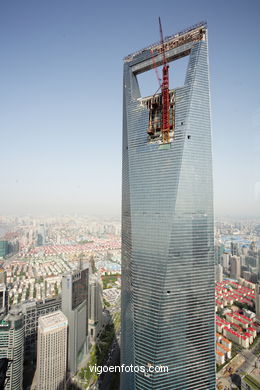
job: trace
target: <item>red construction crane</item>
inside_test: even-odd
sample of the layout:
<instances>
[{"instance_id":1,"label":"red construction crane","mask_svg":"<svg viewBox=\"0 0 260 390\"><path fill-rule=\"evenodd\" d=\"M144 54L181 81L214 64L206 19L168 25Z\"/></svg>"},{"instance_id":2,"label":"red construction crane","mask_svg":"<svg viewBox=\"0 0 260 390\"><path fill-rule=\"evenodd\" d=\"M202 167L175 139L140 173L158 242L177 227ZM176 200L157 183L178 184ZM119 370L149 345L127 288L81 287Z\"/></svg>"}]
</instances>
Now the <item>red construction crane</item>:
<instances>
[{"instance_id":1,"label":"red construction crane","mask_svg":"<svg viewBox=\"0 0 260 390\"><path fill-rule=\"evenodd\" d=\"M162 93L162 115L161 128L163 143L169 143L170 141L170 105L169 82L169 67L167 63L165 52L163 33L162 29L161 20L159 16L159 21L161 40L163 60L162 79L161 89Z\"/></svg>"}]
</instances>

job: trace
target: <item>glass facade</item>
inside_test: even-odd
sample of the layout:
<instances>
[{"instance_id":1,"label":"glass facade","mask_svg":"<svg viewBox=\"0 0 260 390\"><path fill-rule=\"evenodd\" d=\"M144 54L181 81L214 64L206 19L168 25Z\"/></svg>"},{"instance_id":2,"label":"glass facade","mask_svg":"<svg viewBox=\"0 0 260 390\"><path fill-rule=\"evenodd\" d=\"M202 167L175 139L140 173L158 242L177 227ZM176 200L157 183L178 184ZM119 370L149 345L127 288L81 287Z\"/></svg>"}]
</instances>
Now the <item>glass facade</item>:
<instances>
[{"instance_id":1,"label":"glass facade","mask_svg":"<svg viewBox=\"0 0 260 390\"><path fill-rule=\"evenodd\" d=\"M22 390L23 386L23 366L24 344L24 328L23 317L19 311L15 309L12 314L11 311L0 323L0 359L8 359L10 362L6 375L9 379L5 387L3 387L7 390Z\"/></svg>"},{"instance_id":2,"label":"glass facade","mask_svg":"<svg viewBox=\"0 0 260 390\"><path fill-rule=\"evenodd\" d=\"M4 240L0 240L0 257L3 257L7 255L8 253L8 241Z\"/></svg>"},{"instance_id":3,"label":"glass facade","mask_svg":"<svg viewBox=\"0 0 260 390\"><path fill-rule=\"evenodd\" d=\"M215 389L215 315L214 272L214 235L213 210L211 132L207 32L205 26L205 33L202 40L186 42L170 49L166 54L169 62L176 60L182 55L190 55L184 86L174 90L175 102L175 127L174 136L170 143L150 142L147 132L149 117L149 111L146 105L142 104L137 78L137 74L152 67L151 50L146 49L126 59L124 66L123 137L122 221L122 309L121 364L147 366L147 372L123 373L121 377L121 390L128 390L211 390ZM168 366L168 373L148 373L149 365L156 366ZM152 61L161 61L159 53Z\"/></svg>"},{"instance_id":4,"label":"glass facade","mask_svg":"<svg viewBox=\"0 0 260 390\"><path fill-rule=\"evenodd\" d=\"M89 272L88 267L83 270L77 271L63 275L62 280L62 301L61 308L68 320L68 369L71 375L75 374L82 359L87 354L88 332L88 294Z\"/></svg>"}]
</instances>

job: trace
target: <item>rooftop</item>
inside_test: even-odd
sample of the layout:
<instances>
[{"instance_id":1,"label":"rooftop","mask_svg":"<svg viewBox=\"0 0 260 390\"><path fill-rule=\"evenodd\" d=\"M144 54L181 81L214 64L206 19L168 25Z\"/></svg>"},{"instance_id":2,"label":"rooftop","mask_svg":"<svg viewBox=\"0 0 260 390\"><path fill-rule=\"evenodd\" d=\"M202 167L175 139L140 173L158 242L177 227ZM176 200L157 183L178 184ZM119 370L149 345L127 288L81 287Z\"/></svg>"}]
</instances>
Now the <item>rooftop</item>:
<instances>
[{"instance_id":1,"label":"rooftop","mask_svg":"<svg viewBox=\"0 0 260 390\"><path fill-rule=\"evenodd\" d=\"M67 325L68 322L66 316L60 311L56 311L43 316L39 317L39 327L43 328L45 330L50 330L57 327L64 325Z\"/></svg>"},{"instance_id":2,"label":"rooftop","mask_svg":"<svg viewBox=\"0 0 260 390\"><path fill-rule=\"evenodd\" d=\"M199 29L203 28L206 29L207 27L207 22L203 21L202 21L186 29L174 34L175 35L168 36L164 38L164 46L166 51L167 49L167 45L175 41L181 41L182 37L184 38L187 35L191 34ZM157 42L153 44L152 44L125 57L124 60L126 62L133 60L134 58L135 57L147 51L153 50L157 49L161 47L161 42Z\"/></svg>"}]
</instances>

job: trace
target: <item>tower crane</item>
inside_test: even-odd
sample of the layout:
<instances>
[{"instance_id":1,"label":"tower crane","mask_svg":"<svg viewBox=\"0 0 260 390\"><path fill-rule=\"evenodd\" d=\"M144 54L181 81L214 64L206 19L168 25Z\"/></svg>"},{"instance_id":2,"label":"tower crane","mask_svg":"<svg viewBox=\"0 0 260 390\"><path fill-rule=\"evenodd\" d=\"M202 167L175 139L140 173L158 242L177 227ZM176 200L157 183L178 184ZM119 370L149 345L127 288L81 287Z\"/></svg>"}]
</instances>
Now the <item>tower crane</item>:
<instances>
[{"instance_id":1,"label":"tower crane","mask_svg":"<svg viewBox=\"0 0 260 390\"><path fill-rule=\"evenodd\" d=\"M164 41L161 20L159 16L159 24L161 43L160 51L162 55L162 79L160 77L156 61L158 54L154 55L154 51L152 47L151 52L151 56L153 64L153 67L155 70L159 86L158 90L154 94L149 105L149 126L147 132L149 136L154 137L155 133L157 136L157 131L161 131L162 143L170 143L170 130L174 128L174 120L173 103L170 102L169 79L169 66L167 63L165 46ZM157 92L161 89L161 97L157 96ZM172 114L172 126L170 118Z\"/></svg>"},{"instance_id":2,"label":"tower crane","mask_svg":"<svg viewBox=\"0 0 260 390\"><path fill-rule=\"evenodd\" d=\"M162 80L161 88L162 94L162 116L161 127L162 137L163 143L169 143L170 141L170 105L169 82L169 66L167 63L165 52L163 33L162 29L161 20L159 16L159 22L161 41L163 59Z\"/></svg>"}]
</instances>

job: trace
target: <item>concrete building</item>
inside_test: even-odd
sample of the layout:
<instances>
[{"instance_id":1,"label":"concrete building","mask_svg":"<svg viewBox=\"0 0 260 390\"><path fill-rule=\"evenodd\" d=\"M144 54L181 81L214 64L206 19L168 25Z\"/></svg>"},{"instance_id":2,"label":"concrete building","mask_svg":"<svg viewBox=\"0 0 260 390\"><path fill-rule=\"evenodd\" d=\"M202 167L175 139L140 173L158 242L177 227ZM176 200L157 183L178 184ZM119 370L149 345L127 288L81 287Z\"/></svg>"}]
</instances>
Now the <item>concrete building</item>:
<instances>
[{"instance_id":1,"label":"concrete building","mask_svg":"<svg viewBox=\"0 0 260 390\"><path fill-rule=\"evenodd\" d=\"M89 323L88 321L89 327L89 342L94 343L103 326L103 301L102 286L102 282L99 277L93 274L94 275L90 275L89 280Z\"/></svg>"},{"instance_id":2,"label":"concrete building","mask_svg":"<svg viewBox=\"0 0 260 390\"><path fill-rule=\"evenodd\" d=\"M251 281L251 272L247 271L242 271L242 276L245 280L250 281Z\"/></svg>"},{"instance_id":3,"label":"concrete building","mask_svg":"<svg viewBox=\"0 0 260 390\"><path fill-rule=\"evenodd\" d=\"M10 362L6 375L8 378L5 388L5 390L23 390L23 383L24 341L24 329L23 316L19 308L13 308L4 319L0 320L0 359L7 358Z\"/></svg>"},{"instance_id":4,"label":"concrete building","mask_svg":"<svg viewBox=\"0 0 260 390\"><path fill-rule=\"evenodd\" d=\"M216 266L215 264L215 281L218 282L222 282L223 280L223 268L221 264L217 264Z\"/></svg>"},{"instance_id":5,"label":"concrete building","mask_svg":"<svg viewBox=\"0 0 260 390\"><path fill-rule=\"evenodd\" d=\"M229 261L230 255L227 253L223 253L222 258L222 264L224 269L228 269L230 264L229 265Z\"/></svg>"},{"instance_id":6,"label":"concrete building","mask_svg":"<svg viewBox=\"0 0 260 390\"><path fill-rule=\"evenodd\" d=\"M223 335L230 340L235 342L245 348L249 348L249 337L248 337L237 332L233 330L228 328L229 327L224 327L223 330Z\"/></svg>"},{"instance_id":7,"label":"concrete building","mask_svg":"<svg viewBox=\"0 0 260 390\"><path fill-rule=\"evenodd\" d=\"M256 284L255 295L255 305L256 315L256 319L260 324L260 284Z\"/></svg>"},{"instance_id":8,"label":"concrete building","mask_svg":"<svg viewBox=\"0 0 260 390\"><path fill-rule=\"evenodd\" d=\"M37 351L37 390L64 390L66 387L66 374L67 340L67 332L68 322L66 316L60 311L59 311L45 315L39 318L38 332Z\"/></svg>"},{"instance_id":9,"label":"concrete building","mask_svg":"<svg viewBox=\"0 0 260 390\"><path fill-rule=\"evenodd\" d=\"M162 389L167 390L215 390L215 342L214 235L211 136L207 29L205 22L167 38L163 46L157 43L128 56L124 59L123 102L123 167L122 190L122 237L121 364L147 367L147 372L125 372L121 374L121 390ZM163 87L160 93L151 92L151 96L143 97L138 84L138 75L163 64ZM168 64L185 56L189 57L184 85L174 89L168 87ZM149 373L149 366L168 366L169 373ZM165 58L161 53L165 49Z\"/></svg>"},{"instance_id":10,"label":"concrete building","mask_svg":"<svg viewBox=\"0 0 260 390\"><path fill-rule=\"evenodd\" d=\"M240 259L239 257L234 255L235 256L231 256L230 261L230 277L234 279L238 279L241 275L241 268Z\"/></svg>"},{"instance_id":11,"label":"concrete building","mask_svg":"<svg viewBox=\"0 0 260 390\"><path fill-rule=\"evenodd\" d=\"M231 349L230 349L224 345L220 343L218 343L216 344L217 350L217 351L221 352L225 355L225 359L230 359L231 357Z\"/></svg>"},{"instance_id":12,"label":"concrete building","mask_svg":"<svg viewBox=\"0 0 260 390\"><path fill-rule=\"evenodd\" d=\"M224 364L225 360L225 355L224 353L219 351L218 349L216 352L216 360L217 364L221 365Z\"/></svg>"},{"instance_id":13,"label":"concrete building","mask_svg":"<svg viewBox=\"0 0 260 390\"><path fill-rule=\"evenodd\" d=\"M7 283L6 282L6 273L3 267L0 265L0 285L3 284Z\"/></svg>"},{"instance_id":14,"label":"concrete building","mask_svg":"<svg viewBox=\"0 0 260 390\"><path fill-rule=\"evenodd\" d=\"M68 319L68 369L72 375L74 375L80 362L86 354L88 348L87 344L88 332L88 289L89 271L87 267L86 269L63 275L62 280L62 311Z\"/></svg>"}]
</instances>

